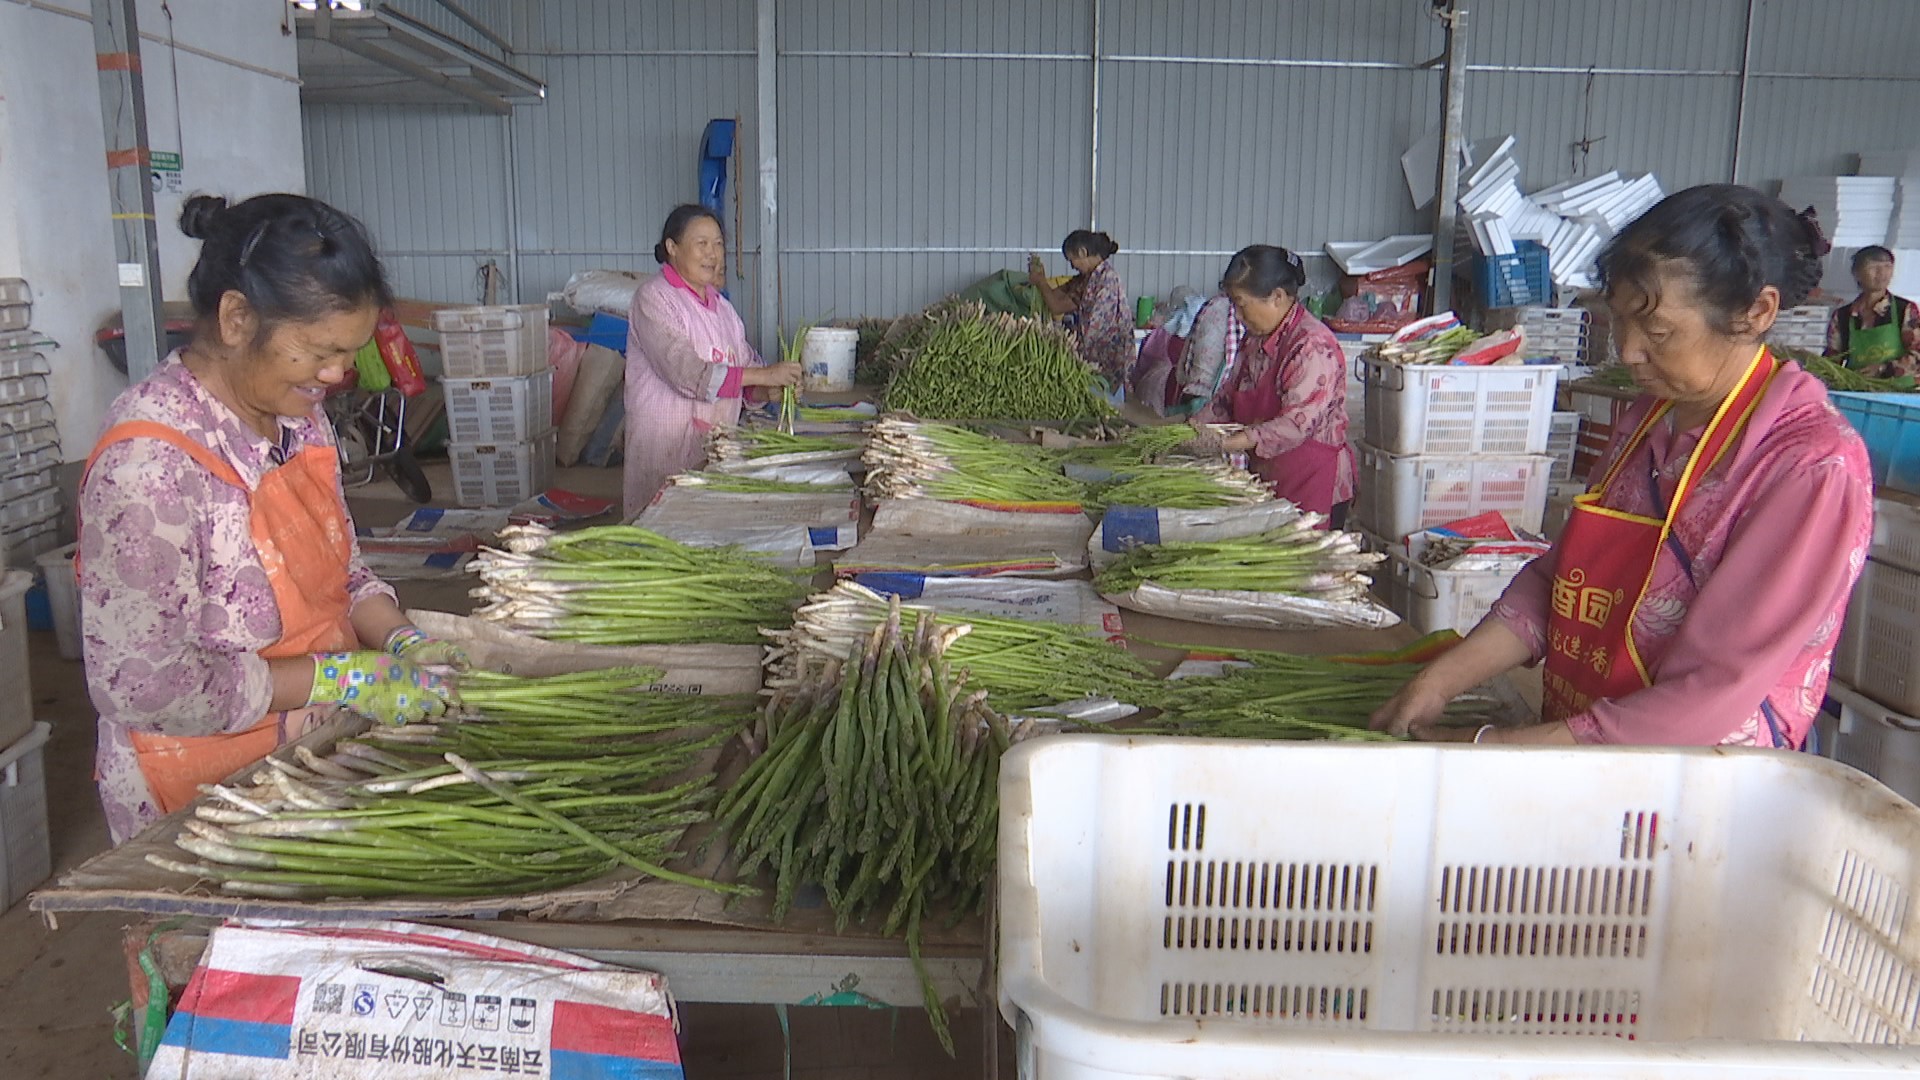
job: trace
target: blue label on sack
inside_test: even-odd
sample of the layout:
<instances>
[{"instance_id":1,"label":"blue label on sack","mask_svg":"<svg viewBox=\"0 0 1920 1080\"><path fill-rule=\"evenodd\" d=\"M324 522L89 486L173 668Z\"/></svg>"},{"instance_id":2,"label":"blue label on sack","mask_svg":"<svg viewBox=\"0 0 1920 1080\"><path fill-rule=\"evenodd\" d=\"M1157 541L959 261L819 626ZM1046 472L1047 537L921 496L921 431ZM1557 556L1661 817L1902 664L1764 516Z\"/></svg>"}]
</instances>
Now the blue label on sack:
<instances>
[{"instance_id":1,"label":"blue label on sack","mask_svg":"<svg viewBox=\"0 0 1920 1080\"><path fill-rule=\"evenodd\" d=\"M1103 515L1101 527L1103 551L1121 553L1136 545L1156 545L1160 543L1160 526L1157 508L1147 507L1109 506Z\"/></svg>"},{"instance_id":2,"label":"blue label on sack","mask_svg":"<svg viewBox=\"0 0 1920 1080\"><path fill-rule=\"evenodd\" d=\"M808 527L809 544L820 549L832 549L838 546L840 541L840 530L836 525L825 527Z\"/></svg>"},{"instance_id":3,"label":"blue label on sack","mask_svg":"<svg viewBox=\"0 0 1920 1080\"><path fill-rule=\"evenodd\" d=\"M407 523L407 531L424 532L432 532L445 513L442 508L422 507L414 511Z\"/></svg>"},{"instance_id":4,"label":"blue label on sack","mask_svg":"<svg viewBox=\"0 0 1920 1080\"><path fill-rule=\"evenodd\" d=\"M856 583L881 594L896 595L909 600L922 597L926 581L926 575L914 573L877 571L858 574L853 578Z\"/></svg>"}]
</instances>

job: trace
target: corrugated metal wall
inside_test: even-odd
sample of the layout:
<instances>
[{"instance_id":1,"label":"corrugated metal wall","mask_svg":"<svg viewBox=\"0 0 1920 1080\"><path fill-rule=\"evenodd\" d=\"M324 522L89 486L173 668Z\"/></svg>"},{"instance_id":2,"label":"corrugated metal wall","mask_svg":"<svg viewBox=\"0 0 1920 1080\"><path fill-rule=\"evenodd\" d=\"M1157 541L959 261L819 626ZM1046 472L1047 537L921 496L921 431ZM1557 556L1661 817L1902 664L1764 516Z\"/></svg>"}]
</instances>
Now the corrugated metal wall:
<instances>
[{"instance_id":1,"label":"corrugated metal wall","mask_svg":"<svg viewBox=\"0 0 1920 1080\"><path fill-rule=\"evenodd\" d=\"M1124 247L1118 266L1136 293L1214 281L1230 250L1260 240L1316 251L1322 243L1426 228L1407 195L1398 157L1439 119L1440 75L1419 65L1439 54L1443 36L1421 0L964 0L935 4L864 0L779 0L780 302L783 321L909 310L1038 250L1057 268L1059 237L1094 220ZM510 122L460 110L319 106L306 110L310 188L369 219L405 292L440 299L470 299L481 261L518 266L517 293L535 299L593 265L648 266L659 218L695 191L695 149L707 118L742 117L740 258L734 290L750 326L756 325L755 6L753 0L537 3L492 0L471 7L514 39L515 62L549 82L548 104L519 109ZM1753 183L1851 168L1856 150L1920 143L1901 121L1920 112L1910 0L1755 0L1751 49L1746 34L1749 0L1482 0L1470 4L1467 134L1515 134L1528 186L1615 169L1656 172L1669 190L1731 176L1744 66L1747 75L1739 179Z\"/></svg>"}]
</instances>

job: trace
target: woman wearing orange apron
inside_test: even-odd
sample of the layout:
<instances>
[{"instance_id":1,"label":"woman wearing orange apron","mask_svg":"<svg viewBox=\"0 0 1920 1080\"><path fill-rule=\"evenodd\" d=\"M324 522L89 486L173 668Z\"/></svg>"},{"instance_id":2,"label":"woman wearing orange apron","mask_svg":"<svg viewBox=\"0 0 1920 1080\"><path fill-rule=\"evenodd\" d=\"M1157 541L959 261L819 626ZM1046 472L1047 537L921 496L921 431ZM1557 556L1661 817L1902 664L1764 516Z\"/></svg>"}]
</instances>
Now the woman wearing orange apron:
<instances>
[{"instance_id":1,"label":"woman wearing orange apron","mask_svg":"<svg viewBox=\"0 0 1920 1080\"><path fill-rule=\"evenodd\" d=\"M197 196L186 204L181 229L204 243L188 288L200 320L192 343L115 401L82 480L80 579L88 686L100 718L95 770L115 843L260 758L338 706L350 708L384 722L401 722L443 711L453 691L429 669L463 663L457 650L410 627L390 590L361 564L342 493L331 429L319 407L327 389L341 381L389 293L361 226L322 203L300 196L267 194L228 208L224 200Z\"/></svg>"},{"instance_id":2,"label":"woman wearing orange apron","mask_svg":"<svg viewBox=\"0 0 1920 1080\"><path fill-rule=\"evenodd\" d=\"M1817 281L1825 245L1816 227L1776 200L1734 185L1708 185L1672 195L1621 233L1599 259L1615 346L1644 394L1626 412L1591 490L1577 498L1566 528L1551 550L1518 575L1488 617L1455 649L1428 666L1374 716L1376 727L1421 738L1488 743L1803 746L1821 705L1842 615L1871 537L1872 483L1864 445L1828 401L1823 383L1760 345L1781 309L1799 304ZM1542 723L1518 728L1453 729L1436 724L1451 698L1520 664L1543 664Z\"/></svg>"}]
</instances>

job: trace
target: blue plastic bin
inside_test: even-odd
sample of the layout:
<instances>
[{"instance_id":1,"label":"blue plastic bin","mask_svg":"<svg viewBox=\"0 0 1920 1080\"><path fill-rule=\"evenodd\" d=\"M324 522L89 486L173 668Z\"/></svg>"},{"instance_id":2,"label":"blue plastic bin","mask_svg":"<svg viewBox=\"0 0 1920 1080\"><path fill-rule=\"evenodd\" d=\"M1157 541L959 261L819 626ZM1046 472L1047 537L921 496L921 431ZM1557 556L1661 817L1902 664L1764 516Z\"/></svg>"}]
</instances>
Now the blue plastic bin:
<instances>
[{"instance_id":1,"label":"blue plastic bin","mask_svg":"<svg viewBox=\"0 0 1920 1080\"><path fill-rule=\"evenodd\" d=\"M1536 241L1515 241L1516 253L1512 255L1490 256L1477 256L1474 263L1474 285L1484 304L1489 308L1550 304L1552 300L1549 254L1546 248Z\"/></svg>"},{"instance_id":2,"label":"blue plastic bin","mask_svg":"<svg viewBox=\"0 0 1920 1080\"><path fill-rule=\"evenodd\" d=\"M1875 484L1883 488L1920 495L1920 394L1836 392L1830 395L1836 407L1860 433L1868 448Z\"/></svg>"},{"instance_id":3,"label":"blue plastic bin","mask_svg":"<svg viewBox=\"0 0 1920 1080\"><path fill-rule=\"evenodd\" d=\"M629 324L628 320L602 312L596 312L584 332L575 333L575 339L589 344L602 346L624 355L627 347Z\"/></svg>"}]
</instances>

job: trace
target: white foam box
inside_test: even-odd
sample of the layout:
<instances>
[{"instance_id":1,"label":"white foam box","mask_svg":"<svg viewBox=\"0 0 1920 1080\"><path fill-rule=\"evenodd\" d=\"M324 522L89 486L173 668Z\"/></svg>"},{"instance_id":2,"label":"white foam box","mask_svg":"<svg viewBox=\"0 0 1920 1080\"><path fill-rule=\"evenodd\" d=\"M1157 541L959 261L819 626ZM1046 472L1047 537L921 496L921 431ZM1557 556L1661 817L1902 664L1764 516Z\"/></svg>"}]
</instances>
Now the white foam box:
<instances>
[{"instance_id":1,"label":"white foam box","mask_svg":"<svg viewBox=\"0 0 1920 1080\"><path fill-rule=\"evenodd\" d=\"M1359 360L1365 383L1365 441L1391 454L1537 454L1546 451L1560 365L1404 365L1369 356Z\"/></svg>"},{"instance_id":2,"label":"white foam box","mask_svg":"<svg viewBox=\"0 0 1920 1080\"><path fill-rule=\"evenodd\" d=\"M1511 527L1536 533L1541 529L1555 458L1542 454L1450 456L1436 455L1393 455L1364 442L1360 447L1358 492L1354 512L1359 524L1385 539L1396 540L1421 530L1490 511L1501 512Z\"/></svg>"}]
</instances>

